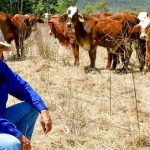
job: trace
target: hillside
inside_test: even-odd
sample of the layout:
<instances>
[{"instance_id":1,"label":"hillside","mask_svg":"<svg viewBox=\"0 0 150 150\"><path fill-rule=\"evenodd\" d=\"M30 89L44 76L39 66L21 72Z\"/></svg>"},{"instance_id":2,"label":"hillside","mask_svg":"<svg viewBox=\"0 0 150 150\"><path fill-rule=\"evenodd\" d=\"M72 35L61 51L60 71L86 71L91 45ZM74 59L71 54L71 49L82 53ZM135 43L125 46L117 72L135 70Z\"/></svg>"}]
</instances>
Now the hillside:
<instances>
[{"instance_id":1,"label":"hillside","mask_svg":"<svg viewBox=\"0 0 150 150\"><path fill-rule=\"evenodd\" d=\"M141 11L145 10L146 11L150 11L150 0L106 0L107 4L109 7L111 12L116 12L128 10L135 11L141 10ZM80 0L80 2L79 0L77 4L80 8L80 9L85 7L86 5L90 5L95 3L99 1L100 0L92 0L94 1L88 0Z\"/></svg>"}]
</instances>

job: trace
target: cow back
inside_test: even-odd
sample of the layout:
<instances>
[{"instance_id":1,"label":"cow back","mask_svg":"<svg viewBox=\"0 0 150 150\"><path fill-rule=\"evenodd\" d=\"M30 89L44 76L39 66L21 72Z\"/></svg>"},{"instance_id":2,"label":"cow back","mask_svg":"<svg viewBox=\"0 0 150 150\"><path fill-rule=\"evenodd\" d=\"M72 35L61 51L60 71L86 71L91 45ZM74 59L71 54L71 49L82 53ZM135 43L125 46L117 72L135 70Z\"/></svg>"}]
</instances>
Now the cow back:
<instances>
[{"instance_id":1,"label":"cow back","mask_svg":"<svg viewBox=\"0 0 150 150\"><path fill-rule=\"evenodd\" d=\"M8 14L1 12L0 15L0 27L4 35L5 40L10 43L11 41L17 37L17 28L16 27L13 23L10 16Z\"/></svg>"}]
</instances>

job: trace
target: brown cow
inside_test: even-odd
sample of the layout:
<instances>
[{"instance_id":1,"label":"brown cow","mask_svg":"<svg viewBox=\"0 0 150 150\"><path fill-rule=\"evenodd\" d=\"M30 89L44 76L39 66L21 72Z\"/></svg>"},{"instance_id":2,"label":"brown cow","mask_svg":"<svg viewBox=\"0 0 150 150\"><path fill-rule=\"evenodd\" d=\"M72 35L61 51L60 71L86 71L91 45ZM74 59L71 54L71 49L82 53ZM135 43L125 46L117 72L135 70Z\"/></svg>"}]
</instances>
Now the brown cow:
<instances>
[{"instance_id":1,"label":"brown cow","mask_svg":"<svg viewBox=\"0 0 150 150\"><path fill-rule=\"evenodd\" d=\"M61 15L54 15L53 17L52 15L48 21L49 26L50 24L50 30L51 28L50 34L53 34L55 38L57 38L62 46L67 47L70 45L71 45L73 52L75 60L74 65L78 65L77 66L79 65L79 46L76 42L76 38L75 34L72 30L67 28L66 23L67 22L59 22L60 16Z\"/></svg>"},{"instance_id":2,"label":"brown cow","mask_svg":"<svg viewBox=\"0 0 150 150\"><path fill-rule=\"evenodd\" d=\"M33 15L27 15L17 14L13 16L12 19L13 24L15 25L18 30L17 32L18 34L18 39L15 39L16 46L17 52L18 57L24 57L24 44L23 44L26 39L31 35L32 31L35 31L36 30L36 26L37 22L40 23L44 23L44 21L37 16Z\"/></svg>"},{"instance_id":3,"label":"brown cow","mask_svg":"<svg viewBox=\"0 0 150 150\"><path fill-rule=\"evenodd\" d=\"M18 35L16 31L17 31L17 29L14 25L11 20L11 18L8 14L1 12L0 13L0 28L3 33L5 40L9 43L14 39L18 39Z\"/></svg>"},{"instance_id":4,"label":"brown cow","mask_svg":"<svg viewBox=\"0 0 150 150\"><path fill-rule=\"evenodd\" d=\"M26 15L17 14L13 17L9 16L7 13L1 12L0 15L0 27L4 35L5 40L9 43L13 40L15 40L16 47L17 51L17 54L18 58L24 56L23 49L24 51L23 43L30 35L33 30L34 25L38 22L40 22L41 24L42 20L38 17L33 15L26 16ZM21 48L21 52L19 51Z\"/></svg>"},{"instance_id":5,"label":"brown cow","mask_svg":"<svg viewBox=\"0 0 150 150\"><path fill-rule=\"evenodd\" d=\"M2 31L5 39L9 44L12 40L16 39L17 41L18 37L18 29L16 25L17 25L17 22L12 22L11 18L12 20L11 16L10 16L6 13L0 12L0 28Z\"/></svg>"},{"instance_id":6,"label":"brown cow","mask_svg":"<svg viewBox=\"0 0 150 150\"><path fill-rule=\"evenodd\" d=\"M90 62L90 67L93 68L95 67L96 51L96 47L98 46L102 46L108 48L113 48L114 50L118 50L122 51L122 46L124 50L125 49L124 44L124 37L126 34L126 29L128 29L128 21L124 21L124 22L116 20L108 19L107 18L103 19L95 19L94 17L86 15L81 15L83 14L78 13L77 7L69 7L67 11L67 14L63 15L60 20L66 20L68 17L67 26L69 27L73 27L71 28L75 30L76 37L77 39L77 43L84 48L87 48L85 49L89 50L89 55L91 63ZM126 64L124 64L125 66L126 68Z\"/></svg>"},{"instance_id":7,"label":"brown cow","mask_svg":"<svg viewBox=\"0 0 150 150\"><path fill-rule=\"evenodd\" d=\"M126 53L125 57L126 56L125 60L129 65L129 61L132 53L132 44L133 42L137 42L138 46L137 54L140 64L141 65L140 70L142 69L144 64L144 60L145 50L144 41L139 39L140 32L138 28L134 28L134 27L137 23L137 15L131 12L121 12L123 13L111 14L110 13L92 14L91 16L102 19L105 19L107 16L107 19L118 20L122 22L123 22L128 19L130 20L130 24L129 25L130 27L128 31L128 41L127 39L126 43L129 43L127 47ZM108 61L106 67L106 69L110 68L110 66L113 58L112 70L113 69L115 69L117 64L117 55L108 50Z\"/></svg>"}]
</instances>

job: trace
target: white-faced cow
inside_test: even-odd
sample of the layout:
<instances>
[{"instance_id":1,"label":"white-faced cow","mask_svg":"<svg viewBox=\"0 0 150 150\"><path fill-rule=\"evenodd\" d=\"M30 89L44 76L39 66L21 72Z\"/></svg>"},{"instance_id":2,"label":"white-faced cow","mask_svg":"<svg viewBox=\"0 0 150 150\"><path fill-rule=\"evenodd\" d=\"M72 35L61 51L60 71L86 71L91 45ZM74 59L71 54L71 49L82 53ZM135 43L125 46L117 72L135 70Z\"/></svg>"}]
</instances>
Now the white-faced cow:
<instances>
[{"instance_id":1,"label":"white-faced cow","mask_svg":"<svg viewBox=\"0 0 150 150\"><path fill-rule=\"evenodd\" d=\"M77 43L85 49L89 51L90 63L90 67L93 68L95 67L96 54L96 50L97 46L102 46L108 48L112 48L115 50L113 51L119 50L122 52L125 48L124 43L124 39L127 33L127 31L129 31L130 26L128 26L129 22L127 19L123 21L112 19L107 18L103 19L97 19L89 15L84 15L78 12L78 11L77 7L72 7L72 6L67 9L67 14L62 15L60 21L65 20L67 20L67 26L71 28L75 33L77 41ZM125 69L127 65L126 63L124 60L124 63Z\"/></svg>"},{"instance_id":2,"label":"white-faced cow","mask_svg":"<svg viewBox=\"0 0 150 150\"><path fill-rule=\"evenodd\" d=\"M140 69L142 69L144 65L144 57L145 49L143 47L143 40L140 40L139 36L140 34L139 29L135 29L134 27L137 23L137 14L135 14L131 12L123 12L119 13L111 14L113 13L105 13L93 14L89 15L91 16L98 19L103 20L107 19L114 20L118 20L122 22L125 22L128 18L130 21L129 27L130 25L130 27L128 31L128 41L127 39L125 45L127 48L125 52L124 51L124 56L126 56L126 58L124 58L127 63L125 64L129 64L129 61L133 50L132 45L133 41L135 44L135 42L137 43L139 48L137 49L136 50L139 61L141 66L140 65ZM116 68L118 55L117 53L120 53L116 50L115 52L108 48L107 49L108 55L108 59L107 64L105 68L105 69L109 69L111 67L111 69L115 69ZM112 62L112 66L111 66L111 62ZM111 61L113 60L113 62Z\"/></svg>"},{"instance_id":3,"label":"white-faced cow","mask_svg":"<svg viewBox=\"0 0 150 150\"><path fill-rule=\"evenodd\" d=\"M148 70L148 64L150 60L150 15L149 17L147 12L140 12L138 16L139 22L139 24L135 26L139 26L141 30L141 33L140 38L146 40L146 54L145 59L144 72L145 74Z\"/></svg>"}]
</instances>

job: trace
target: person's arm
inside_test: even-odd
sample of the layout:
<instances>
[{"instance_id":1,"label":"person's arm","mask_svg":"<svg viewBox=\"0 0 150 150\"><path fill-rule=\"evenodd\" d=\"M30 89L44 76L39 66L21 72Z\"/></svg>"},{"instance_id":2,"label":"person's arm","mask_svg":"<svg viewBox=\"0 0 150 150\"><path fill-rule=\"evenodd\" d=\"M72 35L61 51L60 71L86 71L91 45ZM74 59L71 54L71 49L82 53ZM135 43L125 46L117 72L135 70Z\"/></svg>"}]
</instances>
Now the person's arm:
<instances>
[{"instance_id":1,"label":"person's arm","mask_svg":"<svg viewBox=\"0 0 150 150\"><path fill-rule=\"evenodd\" d=\"M31 104L32 105L40 112L43 110L47 109L47 108L44 103L42 99L32 87L24 80L17 74L15 73L9 68L8 72L9 88L9 94L15 97L20 100L25 101Z\"/></svg>"},{"instance_id":2,"label":"person's arm","mask_svg":"<svg viewBox=\"0 0 150 150\"><path fill-rule=\"evenodd\" d=\"M1 103L0 108L0 133L5 133L10 134L18 138L19 138L23 135L22 134L19 130L17 130L14 124L8 120L3 118L2 116L4 108L6 107L6 105L5 107L6 103L8 96L7 97L8 93L7 83L5 87L5 82L7 82L7 66L1 59L0 61L0 99Z\"/></svg>"},{"instance_id":3,"label":"person's arm","mask_svg":"<svg viewBox=\"0 0 150 150\"><path fill-rule=\"evenodd\" d=\"M15 125L11 122L8 120L1 118L0 119L0 133L4 133L13 135L14 136L19 139L20 137L21 139L22 133L17 129L16 129Z\"/></svg>"},{"instance_id":4,"label":"person's arm","mask_svg":"<svg viewBox=\"0 0 150 150\"><path fill-rule=\"evenodd\" d=\"M41 124L43 128L45 134L46 134L51 130L52 126L52 124L51 119L46 106L45 105L42 99L33 89L27 82L23 80L20 76L13 72L9 69L8 73L9 83L9 93L13 96L23 101L29 102L32 105L41 113Z\"/></svg>"}]
</instances>

